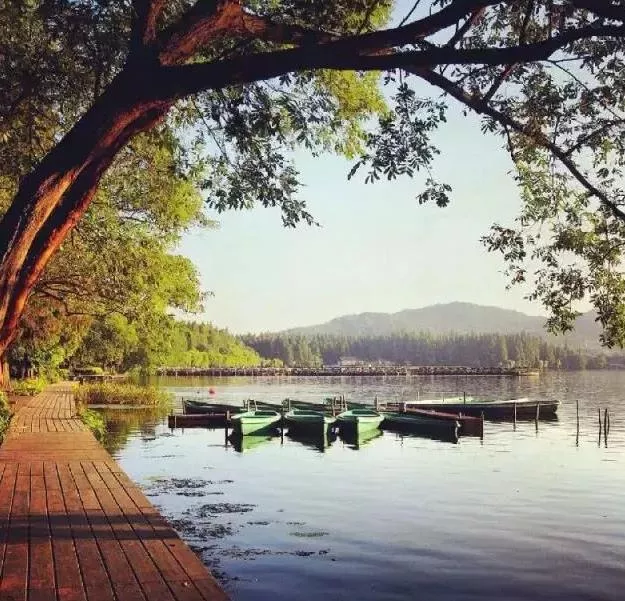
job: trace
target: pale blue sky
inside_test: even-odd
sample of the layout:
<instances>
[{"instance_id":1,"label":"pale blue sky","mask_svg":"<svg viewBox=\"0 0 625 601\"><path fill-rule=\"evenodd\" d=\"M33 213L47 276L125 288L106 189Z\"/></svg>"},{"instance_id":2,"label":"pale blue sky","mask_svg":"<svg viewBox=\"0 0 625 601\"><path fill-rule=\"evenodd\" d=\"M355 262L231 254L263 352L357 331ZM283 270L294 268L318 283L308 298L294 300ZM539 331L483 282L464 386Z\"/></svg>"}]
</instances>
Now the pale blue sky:
<instances>
[{"instance_id":1,"label":"pale blue sky","mask_svg":"<svg viewBox=\"0 0 625 601\"><path fill-rule=\"evenodd\" d=\"M415 197L422 189L425 176L366 185L362 176L346 181L351 163L335 156L314 158L302 153L295 157L305 187L301 193L322 228L301 226L294 230L282 228L279 212L262 208L220 215L221 230L189 234L184 239L180 250L192 259L200 271L202 288L215 294L205 302L205 313L199 317L237 333L271 331L324 322L340 315L370 311L392 312L438 303L466 301L521 310L533 314L542 314L541 307L523 299L522 289L506 290L501 257L487 252L479 241L494 221L511 224L519 208L519 194L510 172L512 166L499 138L481 133L479 119L474 114L464 118L458 105L451 99L448 123L435 135L441 154L435 165L435 175L453 186L452 204L443 210L435 206L419 206ZM399 21L415 3L411 0L398 0L394 20ZM439 94L423 82L418 88L423 95Z\"/></svg>"},{"instance_id":2,"label":"pale blue sky","mask_svg":"<svg viewBox=\"0 0 625 601\"><path fill-rule=\"evenodd\" d=\"M506 291L501 257L488 253L479 241L493 222L511 223L519 208L519 195L510 173L511 164L498 138L481 133L477 117L463 117L456 106L452 107L447 125L435 136L441 151L434 173L454 187L451 205L446 208L419 206L414 198L424 185L422 173L411 179L365 185L362 176L347 182L349 162L334 156L315 158L302 154L295 156L305 187L302 194L322 228L301 226L293 230L283 229L278 211L259 208L246 212L233 212L219 216L220 230L188 234L181 245L181 252L191 258L199 268L203 289L215 292L205 303L205 313L199 317L237 333L275 330L323 322L341 315L369 311L389 312L460 300L516 309L535 314L542 313L540 306L524 300L521 289Z\"/></svg>"}]
</instances>

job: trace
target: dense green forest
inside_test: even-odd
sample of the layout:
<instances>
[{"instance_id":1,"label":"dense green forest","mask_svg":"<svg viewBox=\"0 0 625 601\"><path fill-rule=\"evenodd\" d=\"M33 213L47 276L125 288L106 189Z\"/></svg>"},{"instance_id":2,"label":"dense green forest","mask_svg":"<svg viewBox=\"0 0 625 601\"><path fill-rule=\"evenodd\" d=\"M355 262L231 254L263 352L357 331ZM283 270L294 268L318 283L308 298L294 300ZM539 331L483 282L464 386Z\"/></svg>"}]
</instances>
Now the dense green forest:
<instances>
[{"instance_id":1,"label":"dense green forest","mask_svg":"<svg viewBox=\"0 0 625 601\"><path fill-rule=\"evenodd\" d=\"M328 335L273 334L247 335L242 337L243 342L254 349L264 358L279 360L290 366L335 365L341 357L349 356L360 360L372 362L383 361L396 364L432 365L494 366L503 365L565 369L608 368L608 356L601 354L590 355L582 350L553 345L538 336L523 333L502 335L498 334L454 334L435 336L428 333L406 333L387 336L374 336L352 337ZM618 357L610 357L610 362L619 362Z\"/></svg>"},{"instance_id":2,"label":"dense green forest","mask_svg":"<svg viewBox=\"0 0 625 601\"><path fill-rule=\"evenodd\" d=\"M94 320L79 339L58 336L30 338L24 336L12 347L9 357L13 375L20 377L34 372L41 375L50 374L62 367L96 366L108 371L124 372L133 369L150 370L159 366L188 366L192 367L237 366L255 366L261 364L261 356L225 330L219 329L210 324L178 321L167 315L153 316L149 327L142 321L133 323L121 315L112 315L105 319Z\"/></svg>"}]
</instances>

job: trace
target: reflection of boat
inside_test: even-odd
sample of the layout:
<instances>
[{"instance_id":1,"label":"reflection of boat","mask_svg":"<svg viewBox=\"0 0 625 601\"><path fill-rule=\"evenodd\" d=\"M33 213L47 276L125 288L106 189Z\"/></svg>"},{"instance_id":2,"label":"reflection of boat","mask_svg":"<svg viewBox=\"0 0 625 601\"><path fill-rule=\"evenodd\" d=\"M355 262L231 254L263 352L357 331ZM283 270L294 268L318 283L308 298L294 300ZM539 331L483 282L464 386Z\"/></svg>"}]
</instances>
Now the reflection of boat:
<instances>
[{"instance_id":1,"label":"reflection of boat","mask_svg":"<svg viewBox=\"0 0 625 601\"><path fill-rule=\"evenodd\" d=\"M244 436L235 432L233 432L228 438L235 450L241 453L251 450L273 439L273 437L267 434L261 435L248 435Z\"/></svg>"},{"instance_id":2,"label":"reflection of boat","mask_svg":"<svg viewBox=\"0 0 625 601\"><path fill-rule=\"evenodd\" d=\"M358 408L344 411L337 416L337 423L343 432L351 431L357 433L363 433L369 430L377 431L384 418L381 414L374 410L363 408Z\"/></svg>"},{"instance_id":3,"label":"reflection of boat","mask_svg":"<svg viewBox=\"0 0 625 601\"><path fill-rule=\"evenodd\" d=\"M408 430L404 428L385 424L384 429L389 432L394 433L399 440L403 440L405 438L412 438L427 439L436 441L453 443L454 444L458 443L459 438L457 432L450 432L426 430Z\"/></svg>"},{"instance_id":4,"label":"reflection of boat","mask_svg":"<svg viewBox=\"0 0 625 601\"><path fill-rule=\"evenodd\" d=\"M371 441L383 435L382 432L378 427L372 428L362 431L357 431L352 428L341 430L340 436L342 441L351 447L357 450Z\"/></svg>"},{"instance_id":5,"label":"reflection of boat","mask_svg":"<svg viewBox=\"0 0 625 601\"><path fill-rule=\"evenodd\" d=\"M284 420L290 429L301 431L322 432L326 431L337 419L322 412L309 409L293 409L284 414Z\"/></svg>"},{"instance_id":6,"label":"reflection of boat","mask_svg":"<svg viewBox=\"0 0 625 601\"><path fill-rule=\"evenodd\" d=\"M324 431L313 432L305 430L289 429L287 437L307 447L316 449L323 452L336 440L337 436L334 432Z\"/></svg>"},{"instance_id":7,"label":"reflection of boat","mask_svg":"<svg viewBox=\"0 0 625 601\"><path fill-rule=\"evenodd\" d=\"M277 428L282 417L279 412L272 410L254 410L236 414L231 416L231 422L234 430L240 434L245 435L264 432Z\"/></svg>"},{"instance_id":8,"label":"reflection of boat","mask_svg":"<svg viewBox=\"0 0 625 601\"><path fill-rule=\"evenodd\" d=\"M519 419L549 418L555 415L560 404L558 400L546 401L540 401L521 398L501 401L493 400L481 400L477 398L460 396L442 400L422 400L403 402L402 406L408 411L412 408L416 409L440 411L451 413L460 413L467 415L480 417L482 413L486 419L513 419L515 415Z\"/></svg>"},{"instance_id":9,"label":"reflection of boat","mask_svg":"<svg viewBox=\"0 0 625 601\"><path fill-rule=\"evenodd\" d=\"M459 420L453 418L449 419L446 414L439 416L435 413L427 415L409 413L390 412L383 413L384 419L382 426L385 428L408 431L432 433L446 437L457 437L460 426Z\"/></svg>"}]
</instances>

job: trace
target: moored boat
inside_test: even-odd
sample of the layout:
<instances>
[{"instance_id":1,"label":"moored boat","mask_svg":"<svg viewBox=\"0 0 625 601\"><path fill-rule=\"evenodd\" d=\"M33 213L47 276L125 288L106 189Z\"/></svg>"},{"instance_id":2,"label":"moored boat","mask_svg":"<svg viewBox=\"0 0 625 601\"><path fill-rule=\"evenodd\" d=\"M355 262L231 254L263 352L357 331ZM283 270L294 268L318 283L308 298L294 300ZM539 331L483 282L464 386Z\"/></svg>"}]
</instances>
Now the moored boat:
<instances>
[{"instance_id":1,"label":"moored boat","mask_svg":"<svg viewBox=\"0 0 625 601\"><path fill-rule=\"evenodd\" d=\"M245 435L265 432L277 428L282 418L281 414L277 411L271 410L255 410L236 414L231 416L231 422L234 430L240 434Z\"/></svg>"},{"instance_id":2,"label":"moored boat","mask_svg":"<svg viewBox=\"0 0 625 601\"><path fill-rule=\"evenodd\" d=\"M350 430L358 433L378 429L381 423L384 419L383 415L373 409L360 408L345 411L339 414L336 419L339 426L342 430Z\"/></svg>"},{"instance_id":3,"label":"moored boat","mask_svg":"<svg viewBox=\"0 0 625 601\"><path fill-rule=\"evenodd\" d=\"M335 417L329 416L322 412L309 409L292 409L284 415L285 422L290 428L298 430L318 431L321 432L326 430L337 421Z\"/></svg>"},{"instance_id":4,"label":"moored boat","mask_svg":"<svg viewBox=\"0 0 625 601\"><path fill-rule=\"evenodd\" d=\"M513 419L516 415L517 419L552 418L556 415L560 401L556 400L531 400L527 398L510 399L501 401L495 400L483 400L471 397L458 397L444 400L427 400L409 401L402 403L403 410L408 411L415 409L431 411L440 411L448 413L467 415L477 417L483 415L487 419Z\"/></svg>"},{"instance_id":5,"label":"moored boat","mask_svg":"<svg viewBox=\"0 0 625 601\"><path fill-rule=\"evenodd\" d=\"M351 448L357 451L375 439L382 436L382 431L378 428L371 428L357 431L351 428L343 429L340 434L341 440Z\"/></svg>"},{"instance_id":6,"label":"moored boat","mask_svg":"<svg viewBox=\"0 0 625 601\"><path fill-rule=\"evenodd\" d=\"M191 399L182 399L182 406L185 414L200 414L223 413L227 411L240 411L242 407L238 407L230 405L204 402Z\"/></svg>"},{"instance_id":7,"label":"moored boat","mask_svg":"<svg viewBox=\"0 0 625 601\"><path fill-rule=\"evenodd\" d=\"M461 425L459 420L453 415L448 418L448 414L443 414L439 415L434 412L429 414L406 412L388 412L383 414L384 420L381 427L386 427L408 431L434 432L443 436L452 438L457 436Z\"/></svg>"}]
</instances>

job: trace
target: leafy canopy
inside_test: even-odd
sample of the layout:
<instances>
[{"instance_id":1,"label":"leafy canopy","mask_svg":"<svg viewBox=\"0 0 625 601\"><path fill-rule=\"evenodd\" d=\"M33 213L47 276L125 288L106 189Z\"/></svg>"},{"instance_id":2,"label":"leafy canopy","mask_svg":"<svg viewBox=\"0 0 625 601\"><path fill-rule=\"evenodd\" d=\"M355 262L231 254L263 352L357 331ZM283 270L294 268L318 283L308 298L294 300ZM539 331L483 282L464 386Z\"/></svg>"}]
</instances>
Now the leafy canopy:
<instances>
[{"instance_id":1,"label":"leafy canopy","mask_svg":"<svg viewBox=\"0 0 625 601\"><path fill-rule=\"evenodd\" d=\"M625 282L621 262L625 233L624 192L622 188L625 137L623 58L625 7L610 0L427 0L408 4L369 0L263 0L207 2L140 0L114 3L107 0L24 0L0 6L0 190L8 203L19 182L121 73L154 59L160 69L150 92L160 99L177 103L151 135L152 149L169 149L176 181L189 187L176 188L182 207L199 192L212 210L246 209L257 203L281 208L285 226L315 221L300 196L299 176L289 156L296 146L314 153L337 152L355 160L351 176L364 171L366 181L427 173L417 200L447 206L452 190L433 176L431 168L437 153L430 136L444 121L448 102L456 102L484 116L483 132L498 136L512 158L524 205L516 224L496 225L484 241L489 249L502 252L513 284L529 284L529 296L551 310L550 326L555 332L570 329L582 300L590 300L604 329L605 345L625 344ZM116 165L120 173L116 188L109 189L106 202L116 202L136 170L126 150ZM148 211L156 223L169 213L152 213L150 195L137 194L130 210ZM420 81L433 86L426 98L416 92ZM165 283L168 293L183 305L186 300ZM122 231L117 254L127 242Z\"/></svg>"}]
</instances>

